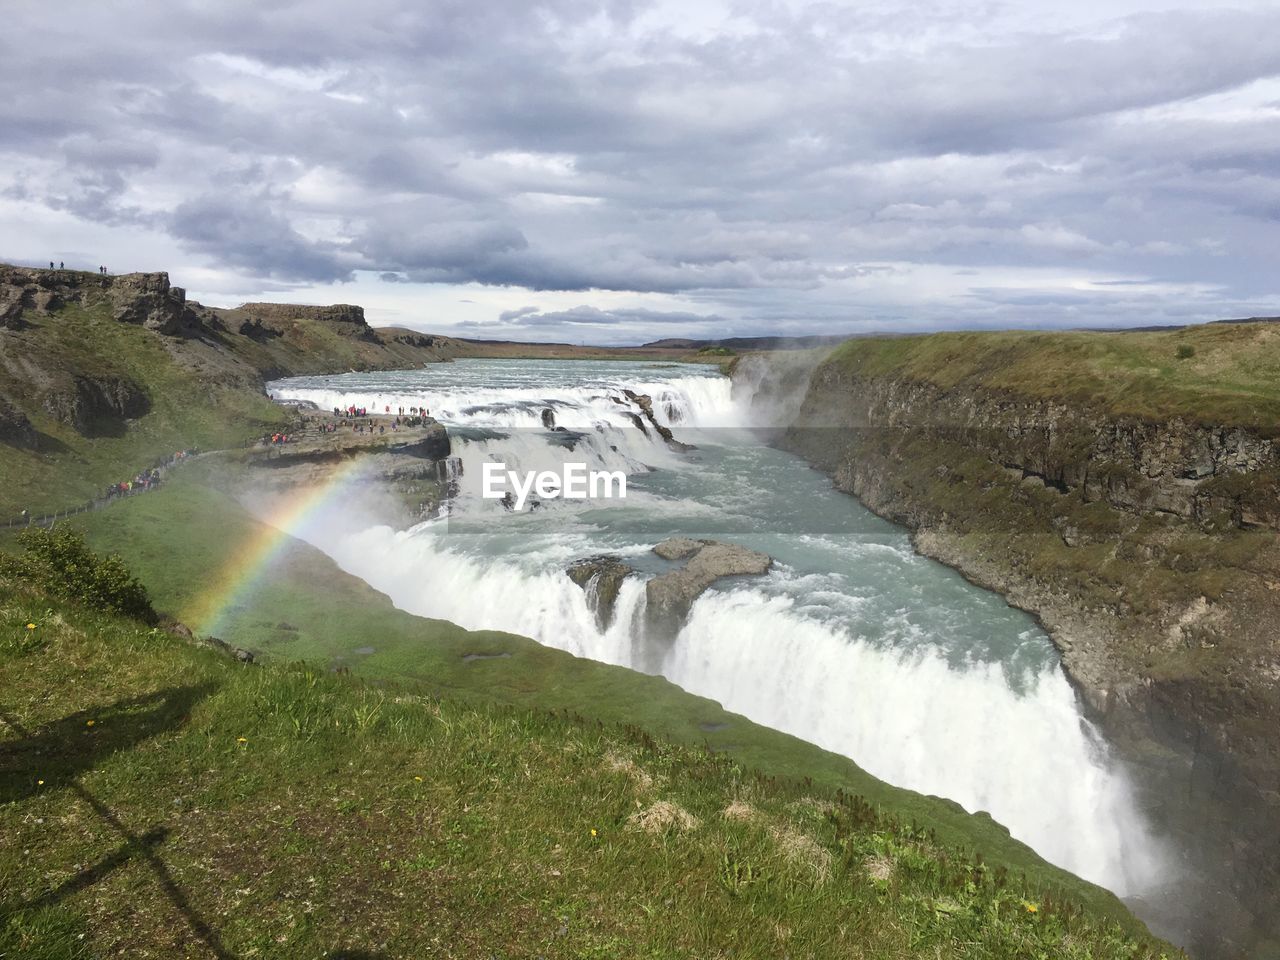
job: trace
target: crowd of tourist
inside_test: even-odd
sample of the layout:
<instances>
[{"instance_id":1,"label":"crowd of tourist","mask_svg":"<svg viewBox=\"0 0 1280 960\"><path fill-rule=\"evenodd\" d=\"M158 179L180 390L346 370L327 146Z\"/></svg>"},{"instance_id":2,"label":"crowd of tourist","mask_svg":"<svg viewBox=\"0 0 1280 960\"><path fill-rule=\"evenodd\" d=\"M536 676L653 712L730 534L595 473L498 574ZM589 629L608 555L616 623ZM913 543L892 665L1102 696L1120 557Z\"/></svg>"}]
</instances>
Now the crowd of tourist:
<instances>
[{"instance_id":1,"label":"crowd of tourist","mask_svg":"<svg viewBox=\"0 0 1280 960\"><path fill-rule=\"evenodd\" d=\"M163 477L162 470L195 455L196 449L178 451L159 463L138 473L134 478L111 484L105 491L105 500L151 490L159 485Z\"/></svg>"},{"instance_id":2,"label":"crowd of tourist","mask_svg":"<svg viewBox=\"0 0 1280 960\"><path fill-rule=\"evenodd\" d=\"M255 442L259 446L280 446L298 442L313 432L322 435L335 434L346 428L359 435L385 435L388 430L395 431L423 426L427 422L428 412L426 407L412 406L408 408L398 407L393 414L391 406L384 406L385 414L378 414L367 407L354 405L344 407L332 407L332 419L328 416L307 415L295 424L293 432L282 431L263 435Z\"/></svg>"}]
</instances>

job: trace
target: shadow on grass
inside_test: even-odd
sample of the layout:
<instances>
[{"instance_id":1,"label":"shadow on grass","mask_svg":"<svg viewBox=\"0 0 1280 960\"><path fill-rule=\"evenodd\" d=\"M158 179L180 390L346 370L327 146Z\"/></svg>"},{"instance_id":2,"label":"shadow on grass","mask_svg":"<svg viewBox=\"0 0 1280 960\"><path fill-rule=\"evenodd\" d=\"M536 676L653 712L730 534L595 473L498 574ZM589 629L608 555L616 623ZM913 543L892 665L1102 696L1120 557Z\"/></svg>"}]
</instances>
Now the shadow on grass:
<instances>
[{"instance_id":1,"label":"shadow on grass","mask_svg":"<svg viewBox=\"0 0 1280 960\"><path fill-rule=\"evenodd\" d=\"M72 452L72 448L61 440L47 433L36 430L34 438L34 443L28 448L44 454L64 454Z\"/></svg>"},{"instance_id":2,"label":"shadow on grass","mask_svg":"<svg viewBox=\"0 0 1280 960\"><path fill-rule=\"evenodd\" d=\"M72 714L35 730L29 730L8 712L0 709L0 717L20 739L0 745L0 804L24 800L39 792L62 789L71 791L122 839L119 847L108 855L83 868L57 886L27 900L0 902L0 954L4 953L5 930L13 925L35 928L67 899L90 887L133 860L145 863L176 912L183 917L193 934L217 960L236 960L223 944L218 932L199 914L159 853L170 831L159 825L138 834L129 828L116 812L82 785L78 778L118 751L129 749L151 737L180 726L196 703L216 689L213 683L173 688ZM352 947L327 954L329 960L384 960L385 954ZM73 949L63 950L53 943L51 956L64 957L79 956L83 943L77 940Z\"/></svg>"},{"instance_id":3,"label":"shadow on grass","mask_svg":"<svg viewBox=\"0 0 1280 960\"><path fill-rule=\"evenodd\" d=\"M76 712L33 731L27 731L7 712L0 710L0 716L19 736L19 740L0 744L0 804L25 800L35 794L65 787L112 755L179 725L198 701L213 691L213 684L203 684L169 689L100 707Z\"/></svg>"},{"instance_id":4,"label":"shadow on grass","mask_svg":"<svg viewBox=\"0 0 1280 960\"><path fill-rule=\"evenodd\" d=\"M194 934L218 960L233 960L214 929L195 911L183 889L177 884L158 852L169 831L157 826L141 834L134 833L113 810L78 782L78 777L113 754L180 725L194 704L214 690L212 683L165 690L70 715L31 732L9 713L0 709L0 717L20 738L0 747L0 803L23 800L42 790L66 789L73 792L122 838L121 846L111 854L80 870L60 885L25 902L3 904L0 910L2 916L32 915L59 905L64 899L86 889L135 858L146 862L170 903L187 922Z\"/></svg>"}]
</instances>

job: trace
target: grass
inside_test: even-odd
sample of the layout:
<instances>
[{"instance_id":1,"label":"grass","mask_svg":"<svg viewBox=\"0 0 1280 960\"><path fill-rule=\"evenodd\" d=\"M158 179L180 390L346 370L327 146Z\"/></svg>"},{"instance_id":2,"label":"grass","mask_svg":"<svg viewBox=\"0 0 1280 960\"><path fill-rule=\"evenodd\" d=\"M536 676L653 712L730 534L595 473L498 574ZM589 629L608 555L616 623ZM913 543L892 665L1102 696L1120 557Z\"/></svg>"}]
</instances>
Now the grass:
<instances>
[{"instance_id":1,"label":"grass","mask_svg":"<svg viewBox=\"0 0 1280 960\"><path fill-rule=\"evenodd\" d=\"M1066 402L1081 402L1111 414L1163 420L1175 417L1218 425L1250 427L1274 436L1280 429L1280 323L1201 325L1160 332L978 332L851 340L834 349L826 363L860 376L894 376L925 381L947 390L980 388Z\"/></svg>"},{"instance_id":2,"label":"grass","mask_svg":"<svg viewBox=\"0 0 1280 960\"><path fill-rule=\"evenodd\" d=\"M286 421L288 413L270 402L256 386L234 381L205 380L198 371L177 362L160 336L139 326L116 322L105 308L70 305L46 316L31 318L32 327L13 337L13 367L0 367L0 393L29 401L22 406L44 438L38 451L0 446L6 482L0 485L0 521L27 509L32 515L72 507L100 495L108 484L132 478L141 470L180 449L233 447ZM124 376L146 387L152 409L115 435L87 437L49 415L33 402L38 391L29 372L29 363L52 375L72 372L88 377Z\"/></svg>"},{"instance_id":3,"label":"grass","mask_svg":"<svg viewBox=\"0 0 1280 960\"><path fill-rule=\"evenodd\" d=\"M1088 908L989 856L985 861L856 792L760 774L733 758L662 741L633 726L579 720L556 713L427 696L413 683L379 685L297 664L244 665L129 621L98 614L0 582L0 656L4 672L0 730L0 956L55 959L105 956L326 957L472 956L613 957L1157 957L1171 952L1123 914Z\"/></svg>"}]
</instances>

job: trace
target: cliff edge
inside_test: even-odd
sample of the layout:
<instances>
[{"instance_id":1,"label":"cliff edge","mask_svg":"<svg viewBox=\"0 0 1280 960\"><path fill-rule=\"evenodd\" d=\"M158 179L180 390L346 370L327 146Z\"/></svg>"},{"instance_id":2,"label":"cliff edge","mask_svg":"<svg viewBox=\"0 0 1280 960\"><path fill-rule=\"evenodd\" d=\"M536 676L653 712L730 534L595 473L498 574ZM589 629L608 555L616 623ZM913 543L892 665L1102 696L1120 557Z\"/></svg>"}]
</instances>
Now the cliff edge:
<instances>
[{"instance_id":1,"label":"cliff edge","mask_svg":"<svg viewBox=\"0 0 1280 960\"><path fill-rule=\"evenodd\" d=\"M876 512L913 529L917 547L1038 617L1061 651L1063 665L1113 743L1135 767L1151 817L1188 852L1184 867L1213 905L1217 930L1188 932L1205 954L1228 956L1280 931L1272 906L1280 892L1280 650L1274 625L1280 621L1280 442L1280 329L1270 324L1212 325L1158 333L954 334L849 341L816 368L782 445L804 456Z\"/></svg>"}]
</instances>

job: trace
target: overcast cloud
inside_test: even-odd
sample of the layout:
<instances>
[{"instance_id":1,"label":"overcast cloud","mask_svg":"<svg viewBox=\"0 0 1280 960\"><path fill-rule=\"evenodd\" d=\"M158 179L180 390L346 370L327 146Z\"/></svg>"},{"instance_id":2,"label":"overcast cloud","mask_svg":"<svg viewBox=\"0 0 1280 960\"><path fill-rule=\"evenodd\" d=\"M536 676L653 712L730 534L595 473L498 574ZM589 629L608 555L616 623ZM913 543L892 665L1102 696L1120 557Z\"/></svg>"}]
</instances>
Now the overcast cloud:
<instances>
[{"instance_id":1,"label":"overcast cloud","mask_svg":"<svg viewBox=\"0 0 1280 960\"><path fill-rule=\"evenodd\" d=\"M225 305L252 298L366 304L371 320L474 336L631 343L659 337L1015 326L1132 325L1280 312L1280 8L1274 3L1159 0L867 3L427 0L139 2L49 4L9 0L0 68L0 259L168 271L198 299Z\"/></svg>"}]
</instances>

